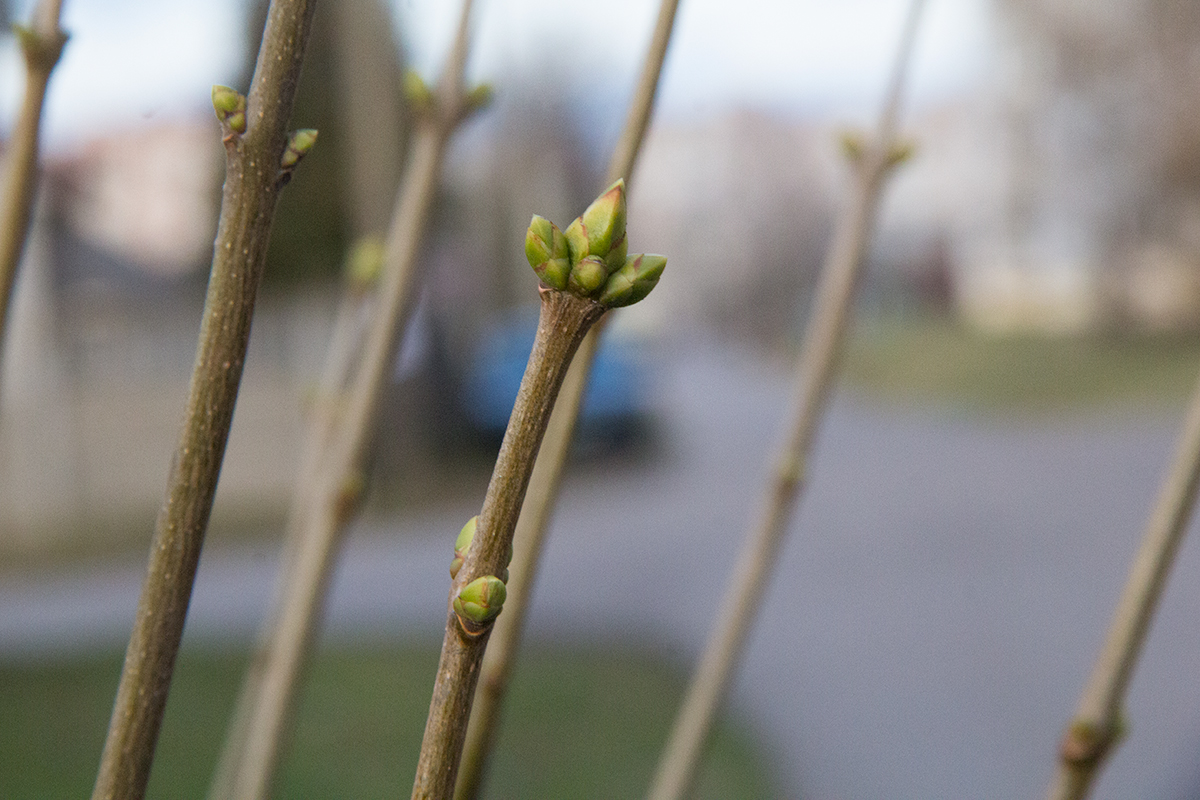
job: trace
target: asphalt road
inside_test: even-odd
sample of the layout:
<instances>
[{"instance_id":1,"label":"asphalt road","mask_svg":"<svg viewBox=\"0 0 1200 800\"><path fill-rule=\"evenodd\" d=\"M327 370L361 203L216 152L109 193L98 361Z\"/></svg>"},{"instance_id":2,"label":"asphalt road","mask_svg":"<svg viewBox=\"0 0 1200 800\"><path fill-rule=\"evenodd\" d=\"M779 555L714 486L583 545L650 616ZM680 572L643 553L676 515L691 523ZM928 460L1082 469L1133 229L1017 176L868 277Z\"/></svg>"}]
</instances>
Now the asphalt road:
<instances>
[{"instance_id":1,"label":"asphalt road","mask_svg":"<svg viewBox=\"0 0 1200 800\"><path fill-rule=\"evenodd\" d=\"M797 796L814 800L876 800L1040 797L1049 778L1055 746L1101 639L1181 420L1169 411L1116 410L1037 418L979 417L935 409L903 409L842 395L837 398L821 435L809 485L731 702L764 738ZM695 655L716 607L743 531L752 515L787 393L786 372L729 349L686 347L658 386L663 446L649 459L584 466L569 478L535 599L532 636L576 640L621 636L653 643L686 663ZM1095 798L1191 798L1200 793L1200 624L1200 549L1186 544L1128 701L1131 735L1114 755ZM352 536L335 585L328 626L332 632L428 633L433 638L442 624L452 542L459 527L477 509L466 505L390 522L367 521ZM140 559L36 575L0 575L0 653L22 657L121 642L128 633L143 572ZM269 547L208 551L203 558L187 635L196 639L251 635L268 604L276 559Z\"/></svg>"}]
</instances>

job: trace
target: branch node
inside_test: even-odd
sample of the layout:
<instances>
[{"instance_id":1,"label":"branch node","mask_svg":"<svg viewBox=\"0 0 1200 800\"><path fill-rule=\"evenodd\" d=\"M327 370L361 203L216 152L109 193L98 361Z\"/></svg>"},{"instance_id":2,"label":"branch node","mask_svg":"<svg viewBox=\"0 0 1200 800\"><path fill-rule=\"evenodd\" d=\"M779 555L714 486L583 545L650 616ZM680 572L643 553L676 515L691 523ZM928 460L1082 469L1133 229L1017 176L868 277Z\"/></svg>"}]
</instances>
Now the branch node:
<instances>
[{"instance_id":1,"label":"branch node","mask_svg":"<svg viewBox=\"0 0 1200 800\"><path fill-rule=\"evenodd\" d=\"M281 185L287 183L291 178L297 165L312 149L317 141L318 133L317 129L300 129L290 133L286 147L280 161L280 173L279 178Z\"/></svg>"},{"instance_id":2,"label":"branch node","mask_svg":"<svg viewBox=\"0 0 1200 800\"><path fill-rule=\"evenodd\" d=\"M212 101L215 113L221 125L224 135L222 141L227 144L235 140L245 132L247 123L246 114L246 97L230 87L215 84L212 88Z\"/></svg>"},{"instance_id":3,"label":"branch node","mask_svg":"<svg viewBox=\"0 0 1200 800\"><path fill-rule=\"evenodd\" d=\"M1125 735L1127 727L1123 713L1110 725L1098 724L1088 720L1077 718L1069 724L1060 743L1059 753L1062 760L1066 765L1076 768L1086 768L1093 767L1101 763L1110 751Z\"/></svg>"},{"instance_id":4,"label":"branch node","mask_svg":"<svg viewBox=\"0 0 1200 800\"><path fill-rule=\"evenodd\" d=\"M49 72L58 62L69 35L60 29L49 35L44 34L31 27L13 23L12 29L18 40L28 70Z\"/></svg>"}]
</instances>

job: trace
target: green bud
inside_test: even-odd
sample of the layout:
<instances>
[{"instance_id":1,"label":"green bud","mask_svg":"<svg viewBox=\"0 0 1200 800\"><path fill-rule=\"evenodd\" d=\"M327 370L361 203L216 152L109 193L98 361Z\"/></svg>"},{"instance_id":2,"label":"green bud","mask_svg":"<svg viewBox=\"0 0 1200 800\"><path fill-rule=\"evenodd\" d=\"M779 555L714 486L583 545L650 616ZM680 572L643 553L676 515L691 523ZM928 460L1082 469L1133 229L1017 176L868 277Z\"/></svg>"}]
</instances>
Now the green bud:
<instances>
[{"instance_id":1,"label":"green bud","mask_svg":"<svg viewBox=\"0 0 1200 800\"><path fill-rule=\"evenodd\" d=\"M285 170L292 170L302 158L312 149L316 142L318 134L317 129L301 129L291 133L288 140L287 146L281 159L281 167Z\"/></svg>"},{"instance_id":2,"label":"green bud","mask_svg":"<svg viewBox=\"0 0 1200 800\"><path fill-rule=\"evenodd\" d=\"M624 179L618 179L598 198L585 210L581 218L588 241L589 254L606 258L615 244L624 238L626 223L626 204Z\"/></svg>"},{"instance_id":3,"label":"green bud","mask_svg":"<svg viewBox=\"0 0 1200 800\"><path fill-rule=\"evenodd\" d=\"M839 137L839 143L843 154L847 159L853 163L857 163L861 161L865 153L867 145L860 133L853 131L843 131Z\"/></svg>"},{"instance_id":4,"label":"green bud","mask_svg":"<svg viewBox=\"0 0 1200 800\"><path fill-rule=\"evenodd\" d=\"M345 279L351 288L357 291L365 291L377 281L383 267L385 244L379 236L371 235L359 239L348 252L344 269Z\"/></svg>"},{"instance_id":5,"label":"green bud","mask_svg":"<svg viewBox=\"0 0 1200 800\"><path fill-rule=\"evenodd\" d=\"M427 113L433 108L434 102L433 94L426 83L415 70L409 70L404 73L403 88L405 97L414 110L419 114Z\"/></svg>"},{"instance_id":6,"label":"green bud","mask_svg":"<svg viewBox=\"0 0 1200 800\"><path fill-rule=\"evenodd\" d=\"M506 596L506 585L496 576L485 576L476 579L463 588L453 601L453 608L468 633L475 633L467 623L483 625L495 619L499 614Z\"/></svg>"},{"instance_id":7,"label":"green bud","mask_svg":"<svg viewBox=\"0 0 1200 800\"><path fill-rule=\"evenodd\" d=\"M460 531L456 539L454 557L451 563L450 570L451 579L455 578L464 562L477 528L478 514L469 520Z\"/></svg>"},{"instance_id":8,"label":"green bud","mask_svg":"<svg viewBox=\"0 0 1200 800\"><path fill-rule=\"evenodd\" d=\"M14 24L10 27L16 36L26 63L31 68L49 70L55 66L69 37L65 32L58 30L48 36L40 33L33 28L19 24Z\"/></svg>"},{"instance_id":9,"label":"green bud","mask_svg":"<svg viewBox=\"0 0 1200 800\"><path fill-rule=\"evenodd\" d=\"M464 98L464 106L467 113L471 113L481 110L490 104L494 95L493 87L487 83L482 83L475 86L467 92Z\"/></svg>"},{"instance_id":10,"label":"green bud","mask_svg":"<svg viewBox=\"0 0 1200 800\"><path fill-rule=\"evenodd\" d=\"M611 308L627 306L635 303L646 297L657 284L665 267L667 261L666 257L652 254L636 254L628 259L622 267L611 275L606 281L598 302Z\"/></svg>"},{"instance_id":11,"label":"green bud","mask_svg":"<svg viewBox=\"0 0 1200 800\"><path fill-rule=\"evenodd\" d=\"M627 259L627 253L628 249L627 240L627 236L623 233L619 240L614 242L608 254L605 258L605 265L610 275L624 265Z\"/></svg>"},{"instance_id":12,"label":"green bud","mask_svg":"<svg viewBox=\"0 0 1200 800\"><path fill-rule=\"evenodd\" d=\"M212 101L217 117L221 123L235 133L244 133L246 129L246 97L230 87L215 84L212 88Z\"/></svg>"},{"instance_id":13,"label":"green bud","mask_svg":"<svg viewBox=\"0 0 1200 800\"><path fill-rule=\"evenodd\" d=\"M570 269L567 242L562 232L550 221L535 214L527 231L525 250L528 261L543 283L555 289L562 290L566 288Z\"/></svg>"},{"instance_id":14,"label":"green bud","mask_svg":"<svg viewBox=\"0 0 1200 800\"><path fill-rule=\"evenodd\" d=\"M588 297L594 294L605 282L608 276L608 271L603 259L597 256L588 256L577 263L570 271L567 288L572 293L582 297Z\"/></svg>"},{"instance_id":15,"label":"green bud","mask_svg":"<svg viewBox=\"0 0 1200 800\"><path fill-rule=\"evenodd\" d=\"M913 157L916 151L916 143L911 140L900 140L893 143L889 149L887 155L887 165L890 167L897 166L907 162Z\"/></svg>"},{"instance_id":16,"label":"green bud","mask_svg":"<svg viewBox=\"0 0 1200 800\"><path fill-rule=\"evenodd\" d=\"M565 233L568 243L572 263L577 264L589 255L607 259L611 251L620 247L625 235L626 215L625 184L622 178L615 182L590 205L581 216L572 222Z\"/></svg>"},{"instance_id":17,"label":"green bud","mask_svg":"<svg viewBox=\"0 0 1200 800\"><path fill-rule=\"evenodd\" d=\"M570 263L574 265L589 255L587 235L583 226L582 218L575 218L570 224L563 234L568 244Z\"/></svg>"}]
</instances>

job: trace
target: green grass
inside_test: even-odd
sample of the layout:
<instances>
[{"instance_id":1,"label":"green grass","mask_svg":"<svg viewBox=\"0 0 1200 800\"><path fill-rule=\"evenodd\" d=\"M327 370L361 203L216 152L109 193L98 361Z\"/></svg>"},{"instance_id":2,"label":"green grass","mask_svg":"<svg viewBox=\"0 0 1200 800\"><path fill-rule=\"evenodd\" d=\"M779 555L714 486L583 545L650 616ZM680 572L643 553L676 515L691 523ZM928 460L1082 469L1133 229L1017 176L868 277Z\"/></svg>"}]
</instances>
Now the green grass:
<instances>
[{"instance_id":1,"label":"green grass","mask_svg":"<svg viewBox=\"0 0 1200 800\"><path fill-rule=\"evenodd\" d=\"M1099 336L992 336L974 332L950 320L928 317L897 318L863 323L849 341L845 366L848 386L887 399L909 402L931 402L985 410L1055 411L1117 404L1148 403L1177 406L1187 397L1200 373L1200 336L1103 335Z\"/></svg>"},{"instance_id":2,"label":"green grass","mask_svg":"<svg viewBox=\"0 0 1200 800\"><path fill-rule=\"evenodd\" d=\"M492 767L487 796L498 798L625 798L643 795L682 691L683 676L665 662L642 653L606 648L568 651L531 650L517 670L503 732ZM344 646L320 653L312 669L276 794L280 798L376 798L406 796L410 789L437 659L435 648ZM114 654L43 663L0 663L0 797L10 800L84 797L89 796L120 671L121 655ZM186 650L180 658L147 794L148 798L203 798L246 658L243 653ZM696 797L727 800L779 797L770 769L745 730L724 721L711 744Z\"/></svg>"}]
</instances>

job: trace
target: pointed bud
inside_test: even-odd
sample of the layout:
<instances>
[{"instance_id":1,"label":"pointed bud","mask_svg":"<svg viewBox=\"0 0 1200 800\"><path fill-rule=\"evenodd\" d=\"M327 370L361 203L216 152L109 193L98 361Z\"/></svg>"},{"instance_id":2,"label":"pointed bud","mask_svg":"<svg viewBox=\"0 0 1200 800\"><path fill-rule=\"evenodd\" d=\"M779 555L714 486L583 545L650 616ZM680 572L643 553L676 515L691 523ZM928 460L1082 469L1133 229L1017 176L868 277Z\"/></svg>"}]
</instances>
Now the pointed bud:
<instances>
[{"instance_id":1,"label":"pointed bud","mask_svg":"<svg viewBox=\"0 0 1200 800\"><path fill-rule=\"evenodd\" d=\"M892 143L887 154L887 166L892 167L900 165L910 160L914 155L916 151L916 143L911 140L901 140Z\"/></svg>"},{"instance_id":2,"label":"pointed bud","mask_svg":"<svg viewBox=\"0 0 1200 800\"><path fill-rule=\"evenodd\" d=\"M626 213L625 185L623 179L618 179L581 214L582 225L587 237L589 254L603 258L607 257L614 244L625 237Z\"/></svg>"},{"instance_id":3,"label":"pointed bud","mask_svg":"<svg viewBox=\"0 0 1200 800\"><path fill-rule=\"evenodd\" d=\"M56 65L61 55L62 50L69 37L65 32L58 30L47 36L32 28L19 24L14 24L10 27L16 36L26 63L29 68L49 71Z\"/></svg>"},{"instance_id":4,"label":"pointed bud","mask_svg":"<svg viewBox=\"0 0 1200 800\"><path fill-rule=\"evenodd\" d=\"M627 253L628 249L627 240L627 236L623 233L619 240L614 242L608 254L605 258L606 268L610 275L624 265L627 259Z\"/></svg>"},{"instance_id":5,"label":"pointed bud","mask_svg":"<svg viewBox=\"0 0 1200 800\"><path fill-rule=\"evenodd\" d=\"M230 87L215 84L212 88L212 101L217 117L221 123L235 133L244 133L246 129L246 97Z\"/></svg>"},{"instance_id":6,"label":"pointed bud","mask_svg":"<svg viewBox=\"0 0 1200 800\"><path fill-rule=\"evenodd\" d=\"M494 95L493 87L487 83L482 83L475 86L467 92L464 98L464 108L467 115L483 109L491 103Z\"/></svg>"},{"instance_id":7,"label":"pointed bud","mask_svg":"<svg viewBox=\"0 0 1200 800\"><path fill-rule=\"evenodd\" d=\"M589 255L588 241L581 216L573 220L565 231L564 236L568 244L570 262L573 266Z\"/></svg>"},{"instance_id":8,"label":"pointed bud","mask_svg":"<svg viewBox=\"0 0 1200 800\"><path fill-rule=\"evenodd\" d=\"M844 131L839 137L839 143L843 154L851 163L856 164L861 162L866 150L866 143L860 133L853 131Z\"/></svg>"},{"instance_id":9,"label":"pointed bud","mask_svg":"<svg viewBox=\"0 0 1200 800\"><path fill-rule=\"evenodd\" d=\"M635 303L647 296L657 284L668 260L663 256L651 254L637 254L629 258L623 266L609 277L597 302L612 308L627 306Z\"/></svg>"},{"instance_id":10,"label":"pointed bud","mask_svg":"<svg viewBox=\"0 0 1200 800\"><path fill-rule=\"evenodd\" d=\"M464 562L477 528L478 514L469 520L460 531L456 539L454 556L450 568L450 574L452 579L456 577L459 570Z\"/></svg>"},{"instance_id":11,"label":"pointed bud","mask_svg":"<svg viewBox=\"0 0 1200 800\"><path fill-rule=\"evenodd\" d=\"M351 290L365 292L377 282L383 267L385 244L379 236L371 235L359 239L348 253L344 269L344 277Z\"/></svg>"},{"instance_id":12,"label":"pointed bud","mask_svg":"<svg viewBox=\"0 0 1200 800\"><path fill-rule=\"evenodd\" d=\"M432 109L434 104L434 97L428 86L416 71L409 70L404 73L403 88L405 97L417 115L429 113Z\"/></svg>"},{"instance_id":13,"label":"pointed bud","mask_svg":"<svg viewBox=\"0 0 1200 800\"><path fill-rule=\"evenodd\" d=\"M562 232L550 220L534 215L527 231L525 250L528 261L543 283L555 289L562 290L566 288L570 269L567 242Z\"/></svg>"},{"instance_id":14,"label":"pointed bud","mask_svg":"<svg viewBox=\"0 0 1200 800\"><path fill-rule=\"evenodd\" d=\"M568 281L568 290L575 295L582 297L589 297L603 286L608 275L606 265L602 258L595 256L588 256L582 260L571 269Z\"/></svg>"},{"instance_id":15,"label":"pointed bud","mask_svg":"<svg viewBox=\"0 0 1200 800\"><path fill-rule=\"evenodd\" d=\"M453 609L464 629L469 635L477 635L482 632L476 627L484 625L495 619L501 611L503 603L506 598L506 586L500 579L494 576L485 576L476 579L463 588L453 601Z\"/></svg>"},{"instance_id":16,"label":"pointed bud","mask_svg":"<svg viewBox=\"0 0 1200 800\"><path fill-rule=\"evenodd\" d=\"M316 142L318 134L317 129L301 129L291 133L285 150L281 160L281 167L285 170L294 169L298 162L312 149Z\"/></svg>"}]
</instances>

